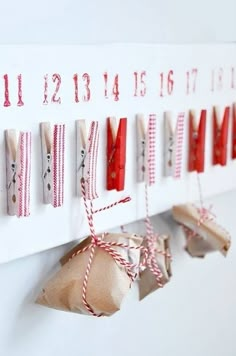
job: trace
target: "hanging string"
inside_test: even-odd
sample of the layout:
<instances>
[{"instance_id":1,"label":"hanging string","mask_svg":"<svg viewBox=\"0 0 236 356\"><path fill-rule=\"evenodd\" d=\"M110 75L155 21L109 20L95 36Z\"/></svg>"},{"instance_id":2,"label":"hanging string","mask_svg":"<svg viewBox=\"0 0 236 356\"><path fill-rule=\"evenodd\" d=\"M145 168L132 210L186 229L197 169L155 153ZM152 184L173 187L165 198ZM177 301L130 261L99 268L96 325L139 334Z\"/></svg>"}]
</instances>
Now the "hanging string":
<instances>
[{"instance_id":1,"label":"hanging string","mask_svg":"<svg viewBox=\"0 0 236 356\"><path fill-rule=\"evenodd\" d=\"M94 213L93 204L93 200L89 200L89 206L86 196L85 180L83 177L81 180L81 190L82 196L90 231L91 237L91 241L89 245L82 249L77 251L73 254L71 258L73 258L78 255L87 251L90 250L90 254L84 278L82 290L82 300L85 307L90 314L94 316L99 317L103 316L103 314L97 314L89 304L87 301L87 293L88 281L91 269L92 264L94 259L95 249L100 248L107 252L114 260L116 262L124 268L128 276L132 282L136 279L138 273L138 269L146 265L147 255L147 251L144 247L140 246L129 246L128 244L113 242L104 242L105 233L100 237L96 235L93 217ZM130 250L143 250L143 261L138 264L133 264L123 258L121 254L116 251L113 247L121 247ZM130 201L130 197L123 199L116 203L112 204L108 207L103 208L96 211L102 211L113 207L120 202L124 203Z\"/></svg>"},{"instance_id":2,"label":"hanging string","mask_svg":"<svg viewBox=\"0 0 236 356\"><path fill-rule=\"evenodd\" d=\"M145 221L146 229L146 235L147 247L148 251L147 266L151 272L152 272L155 277L158 287L162 288L163 286L162 280L163 276L163 274L157 263L157 253L162 255L168 258L171 258L171 255L165 251L157 250L156 246L159 236L156 234L154 232L153 226L150 219L149 214L149 206L148 191L148 187L146 183L145 186L145 195L146 217Z\"/></svg>"},{"instance_id":3,"label":"hanging string","mask_svg":"<svg viewBox=\"0 0 236 356\"><path fill-rule=\"evenodd\" d=\"M198 235L198 231L201 225L205 223L207 221L212 221L215 219L215 215L211 211L213 207L211 204L210 207L208 209L204 207L203 193L201 184L199 172L196 173L198 190L199 198L200 208L196 207L199 217L197 224L197 228L194 230L190 229L184 225L182 225L184 231L188 240Z\"/></svg>"},{"instance_id":4,"label":"hanging string","mask_svg":"<svg viewBox=\"0 0 236 356\"><path fill-rule=\"evenodd\" d=\"M199 197L200 205L201 209L204 209L203 196L202 188L200 178L200 176L198 172L196 173L197 175L197 181L198 189Z\"/></svg>"}]
</instances>

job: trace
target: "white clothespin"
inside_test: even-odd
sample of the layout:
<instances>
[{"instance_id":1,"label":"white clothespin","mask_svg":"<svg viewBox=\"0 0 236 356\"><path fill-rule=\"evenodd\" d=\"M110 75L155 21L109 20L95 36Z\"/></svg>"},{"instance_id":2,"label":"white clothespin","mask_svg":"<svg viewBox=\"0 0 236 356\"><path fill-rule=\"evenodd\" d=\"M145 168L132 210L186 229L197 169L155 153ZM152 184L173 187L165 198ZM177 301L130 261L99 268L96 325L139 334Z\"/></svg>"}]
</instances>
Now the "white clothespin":
<instances>
[{"instance_id":1,"label":"white clothespin","mask_svg":"<svg viewBox=\"0 0 236 356\"><path fill-rule=\"evenodd\" d=\"M64 162L65 140L65 125L61 124L53 126L53 132L52 132L50 123L46 122L40 124L41 143L42 153L42 168L43 190L43 202L46 204L50 204L56 207L62 206L64 199Z\"/></svg>"},{"instance_id":2,"label":"white clothespin","mask_svg":"<svg viewBox=\"0 0 236 356\"><path fill-rule=\"evenodd\" d=\"M175 178L181 178L182 160L182 152L184 133L184 119L185 113L182 112L178 114L177 120L176 124L175 129L173 128L172 117L172 113L168 111L164 113L164 176L171 176Z\"/></svg>"},{"instance_id":3,"label":"white clothespin","mask_svg":"<svg viewBox=\"0 0 236 356\"><path fill-rule=\"evenodd\" d=\"M155 155L156 133L156 114L150 114L148 121L147 130L145 129L144 118L143 114L136 114L137 132L137 178L138 182L145 182L149 185L155 184Z\"/></svg>"},{"instance_id":4,"label":"white clothespin","mask_svg":"<svg viewBox=\"0 0 236 356\"><path fill-rule=\"evenodd\" d=\"M96 178L97 162L98 146L99 140L98 121L92 121L91 123L88 137L86 131L86 124L85 120L76 120L76 143L77 161L76 168L77 195L81 197L81 179L84 177L86 194L86 198L90 200L94 199L98 197L96 190Z\"/></svg>"},{"instance_id":5,"label":"white clothespin","mask_svg":"<svg viewBox=\"0 0 236 356\"><path fill-rule=\"evenodd\" d=\"M30 201L30 187L31 165L31 132L19 132L19 133L15 130L6 130L5 133L6 162L6 170L7 192L7 209L8 215L21 217L30 215L29 209Z\"/></svg>"}]
</instances>

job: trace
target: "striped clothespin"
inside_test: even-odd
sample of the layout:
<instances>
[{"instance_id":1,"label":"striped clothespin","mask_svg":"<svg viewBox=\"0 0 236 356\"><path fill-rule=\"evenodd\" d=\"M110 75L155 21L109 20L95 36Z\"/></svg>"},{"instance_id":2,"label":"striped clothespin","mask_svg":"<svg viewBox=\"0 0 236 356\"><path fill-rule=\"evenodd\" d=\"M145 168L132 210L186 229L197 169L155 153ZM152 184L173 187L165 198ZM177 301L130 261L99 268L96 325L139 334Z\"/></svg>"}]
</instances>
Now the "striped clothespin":
<instances>
[{"instance_id":1,"label":"striped clothespin","mask_svg":"<svg viewBox=\"0 0 236 356\"><path fill-rule=\"evenodd\" d=\"M30 215L30 189L31 167L31 132L18 132L12 129L13 130L6 130L5 133L6 162L6 169L7 191L7 209L8 215L20 217L26 217Z\"/></svg>"},{"instance_id":2,"label":"striped clothespin","mask_svg":"<svg viewBox=\"0 0 236 356\"><path fill-rule=\"evenodd\" d=\"M182 169L182 152L184 133L184 121L185 113L181 112L178 114L176 124L174 129L172 116L171 112L168 111L164 113L164 176L171 176L174 178L180 178Z\"/></svg>"},{"instance_id":3,"label":"striped clothespin","mask_svg":"<svg viewBox=\"0 0 236 356\"><path fill-rule=\"evenodd\" d=\"M91 121L90 127L88 136L86 130L86 124L85 120L76 120L76 139L77 163L76 167L77 167L76 173L77 177L76 179L77 185L77 192L78 196L82 196L81 187L81 179L84 179L84 186L86 199L92 200L98 197L96 185L96 179L97 161L99 138L98 121Z\"/></svg>"},{"instance_id":4,"label":"striped clothespin","mask_svg":"<svg viewBox=\"0 0 236 356\"><path fill-rule=\"evenodd\" d=\"M147 129L146 131L144 120L144 114L136 114L137 132L137 178L138 182L145 182L148 186L155 184L155 176L156 154L155 156L156 148L156 114L150 114L148 120Z\"/></svg>"},{"instance_id":5,"label":"striped clothespin","mask_svg":"<svg viewBox=\"0 0 236 356\"><path fill-rule=\"evenodd\" d=\"M58 124L54 125L52 130L50 123L46 122L40 124L41 141L42 155L42 168L43 190L43 200L44 204L50 204L54 207L59 207L63 205L64 199L64 167L65 145L65 124Z\"/></svg>"}]
</instances>

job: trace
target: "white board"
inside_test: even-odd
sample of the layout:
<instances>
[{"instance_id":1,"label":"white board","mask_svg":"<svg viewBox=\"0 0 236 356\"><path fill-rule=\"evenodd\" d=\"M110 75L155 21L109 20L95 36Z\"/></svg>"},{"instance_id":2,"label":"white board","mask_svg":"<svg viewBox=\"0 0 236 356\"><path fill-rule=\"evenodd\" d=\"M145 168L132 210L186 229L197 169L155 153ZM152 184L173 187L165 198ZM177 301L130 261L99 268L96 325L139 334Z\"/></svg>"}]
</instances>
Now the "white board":
<instances>
[{"instance_id":1,"label":"white board","mask_svg":"<svg viewBox=\"0 0 236 356\"><path fill-rule=\"evenodd\" d=\"M75 194L75 120L83 118L89 123L93 120L98 120L100 125L100 139L97 174L98 178L97 187L99 198L93 204L97 207L104 206L122 197L131 196L132 201L97 215L95 220L98 233L145 217L144 184L136 182L136 142L135 115L141 112L147 116L152 113L157 114L156 184L150 188L150 214L153 215L171 208L173 204L199 199L196 174L187 172L187 115L185 121L185 135L182 179L178 180L163 177L163 111L170 110L176 114L180 111L188 112L189 109L208 109L205 173L201 175L203 194L207 197L236 188L236 163L230 159L231 137L229 133L228 162L226 167L212 166L212 133L211 116L212 106L216 104L222 107L233 104L236 97L236 45L124 45L85 46L1 46L0 69L0 76L8 75L11 106L4 108L4 80L0 81L0 170L0 263L48 249L85 236L89 232L82 202ZM3 131L9 128L32 131L32 165L30 218L9 217L6 212L6 191L4 138ZM55 209L51 206L42 204L41 150L40 146L39 125L43 121L66 124L65 167L65 198L63 207ZM126 180L125 192L109 192L105 190L106 162L106 120L107 116L128 117ZM146 71L144 76L146 92L144 96L140 96L141 83L135 97L134 72L140 73ZM61 103L51 103L55 87L51 77L55 72L61 75L61 85L56 98L61 98ZM22 74L22 90L24 106L18 107L17 78L18 74ZM115 101L111 91L115 74L119 74L119 100ZM90 101L82 100L87 93L82 76L86 72L90 77ZM79 102L75 103L74 83L73 76L76 72L79 77ZM43 105L44 85L44 77L48 73L48 105ZM108 73L107 99L104 95L104 72ZM187 94L186 71L190 72L190 86ZM168 73L174 81L173 88L170 80L168 89ZM161 75L163 79L163 89L161 94ZM197 67L197 77L194 73Z\"/></svg>"}]
</instances>

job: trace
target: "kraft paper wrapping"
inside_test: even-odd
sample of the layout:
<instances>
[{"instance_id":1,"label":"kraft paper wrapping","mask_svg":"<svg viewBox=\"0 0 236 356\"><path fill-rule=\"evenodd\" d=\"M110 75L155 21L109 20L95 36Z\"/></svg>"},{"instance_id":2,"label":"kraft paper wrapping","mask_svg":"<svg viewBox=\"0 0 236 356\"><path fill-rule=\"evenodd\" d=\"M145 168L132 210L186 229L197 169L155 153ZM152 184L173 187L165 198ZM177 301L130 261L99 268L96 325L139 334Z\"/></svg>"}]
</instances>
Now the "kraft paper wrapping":
<instances>
[{"instance_id":1,"label":"kraft paper wrapping","mask_svg":"<svg viewBox=\"0 0 236 356\"><path fill-rule=\"evenodd\" d=\"M65 256L61 261L62 266L60 270L46 285L36 301L36 303L59 310L91 315L85 307L82 300L82 290L89 257L91 250L79 254L71 259L72 254L90 244L91 238L88 237ZM117 263L109 254L101 248L96 247L94 256L88 280L87 291L87 301L96 314L111 315L120 309L122 301L127 294L131 285L131 281L124 268ZM103 241L121 243L136 247L141 246L143 239L133 234L106 234ZM139 264L140 260L140 250L123 248L114 246L113 249L120 253L122 257L133 264Z\"/></svg>"},{"instance_id":2,"label":"kraft paper wrapping","mask_svg":"<svg viewBox=\"0 0 236 356\"><path fill-rule=\"evenodd\" d=\"M138 283L139 285L139 296L140 300L141 300L151 293L158 289L159 287L154 275L147 267L140 275L140 279ZM159 253L156 253L156 260L159 267L163 275L161 281L163 285L169 282L172 274L171 269L171 262L170 258ZM165 235L160 235L156 241L156 249L170 254L169 240L169 236ZM146 242L144 239L143 245L146 247Z\"/></svg>"},{"instance_id":3,"label":"kraft paper wrapping","mask_svg":"<svg viewBox=\"0 0 236 356\"><path fill-rule=\"evenodd\" d=\"M207 253L215 251L219 251L225 256L226 256L231 244L230 234L222 227L217 224L214 220L205 220L198 226L200 215L199 211L195 205L189 204L184 205L180 205L172 207L173 218L177 221L196 233L193 237L187 238L186 249L189 254L194 257L204 257Z\"/></svg>"}]
</instances>

